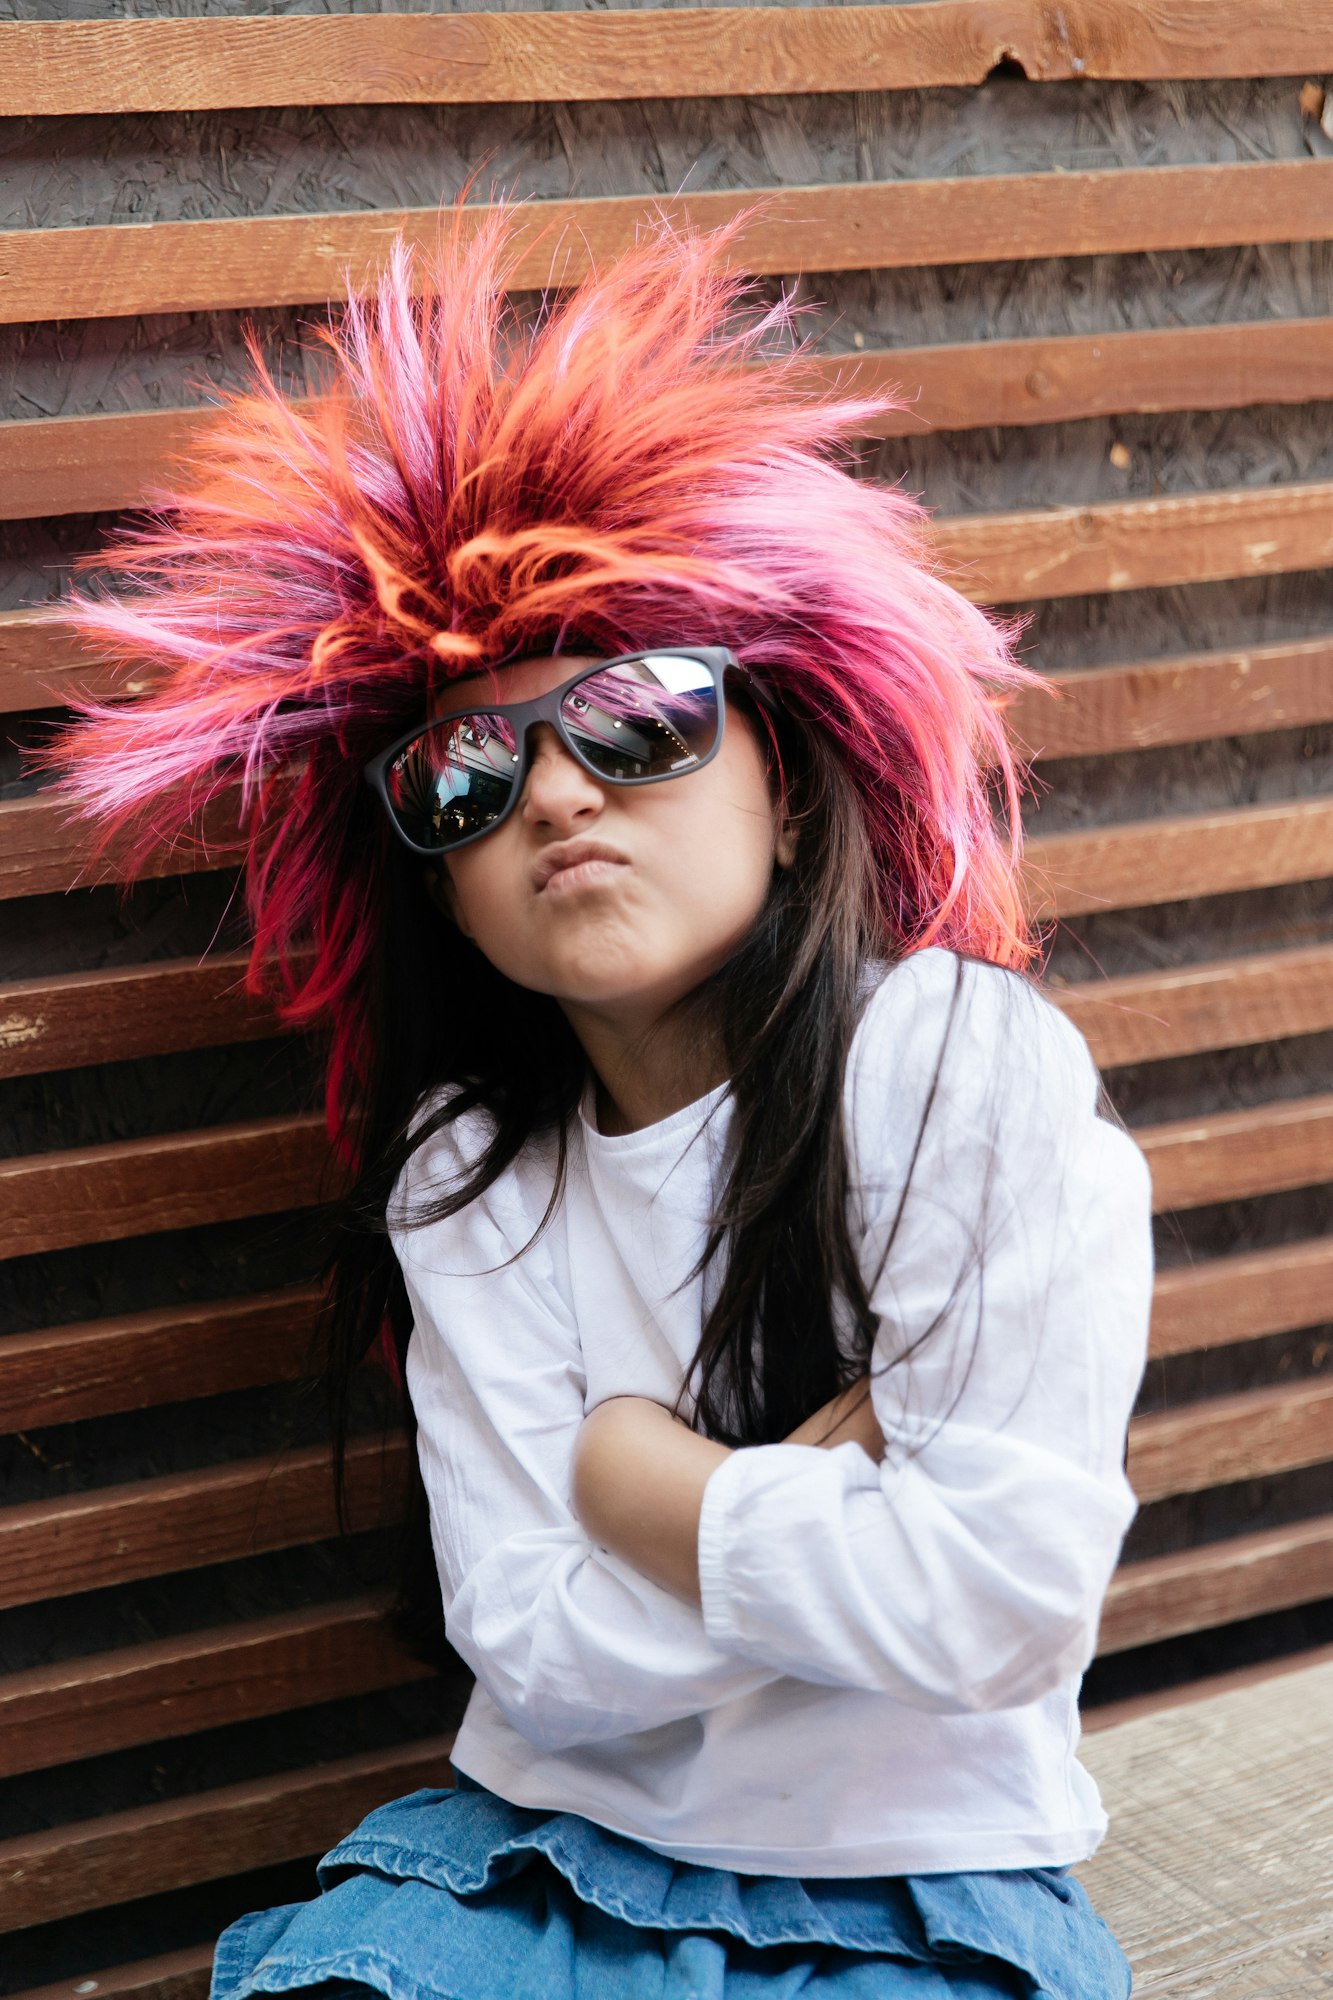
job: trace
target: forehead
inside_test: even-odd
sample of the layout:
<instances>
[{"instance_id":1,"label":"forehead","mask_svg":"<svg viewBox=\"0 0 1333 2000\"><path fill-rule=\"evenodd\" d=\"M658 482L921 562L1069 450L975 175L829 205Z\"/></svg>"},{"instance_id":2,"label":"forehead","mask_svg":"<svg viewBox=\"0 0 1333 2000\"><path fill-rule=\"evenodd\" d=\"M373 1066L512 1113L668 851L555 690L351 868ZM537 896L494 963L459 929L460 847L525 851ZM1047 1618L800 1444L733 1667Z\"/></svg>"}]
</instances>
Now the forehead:
<instances>
[{"instance_id":1,"label":"forehead","mask_svg":"<svg viewBox=\"0 0 1333 2000\"><path fill-rule=\"evenodd\" d=\"M534 699L569 680L585 666L596 664L595 655L562 654L557 656L535 655L505 664L493 672L469 675L449 680L436 690L430 705L431 715L444 715L472 705L483 706L495 703L517 703Z\"/></svg>"}]
</instances>

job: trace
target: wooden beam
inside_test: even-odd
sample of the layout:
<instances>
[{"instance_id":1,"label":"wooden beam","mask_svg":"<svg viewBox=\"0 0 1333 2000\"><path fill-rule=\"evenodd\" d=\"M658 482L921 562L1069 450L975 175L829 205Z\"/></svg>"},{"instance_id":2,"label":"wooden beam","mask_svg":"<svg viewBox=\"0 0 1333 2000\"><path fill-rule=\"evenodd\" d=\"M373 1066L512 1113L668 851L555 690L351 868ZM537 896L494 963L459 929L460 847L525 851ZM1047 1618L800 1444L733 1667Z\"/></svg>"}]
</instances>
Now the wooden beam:
<instances>
[{"instance_id":1,"label":"wooden beam","mask_svg":"<svg viewBox=\"0 0 1333 2000\"><path fill-rule=\"evenodd\" d=\"M1318 1379L1280 1384L1207 1399L1182 1408L1137 1417L1130 1426L1128 1460L1129 1479L1141 1504L1250 1479L1262 1478L1333 1460L1333 1382Z\"/></svg>"},{"instance_id":2,"label":"wooden beam","mask_svg":"<svg viewBox=\"0 0 1333 2000\"><path fill-rule=\"evenodd\" d=\"M0 802L0 899L54 893L130 879L143 880L210 871L238 865L243 853L237 829L239 787L227 783L216 793L199 816L192 834L171 846L157 844L135 862L128 861L122 848L96 852L97 830L93 823L73 816L63 798L47 793Z\"/></svg>"},{"instance_id":3,"label":"wooden beam","mask_svg":"<svg viewBox=\"0 0 1333 2000\"><path fill-rule=\"evenodd\" d=\"M888 437L941 429L1040 424L1104 415L1301 403L1333 397L1333 318L978 342L868 351L852 356L812 356L806 367L811 388L821 392L899 394L905 405L866 425L866 436ZM0 423L0 520L135 508L171 482L174 459L197 451L216 419L213 409L200 406ZM574 15L494 18L583 19Z\"/></svg>"},{"instance_id":4,"label":"wooden beam","mask_svg":"<svg viewBox=\"0 0 1333 2000\"><path fill-rule=\"evenodd\" d=\"M0 612L0 713L60 706L72 700L78 691L102 700L135 690L126 686L122 669L99 660L83 649L71 628L58 619L49 606Z\"/></svg>"},{"instance_id":5,"label":"wooden beam","mask_svg":"<svg viewBox=\"0 0 1333 2000\"><path fill-rule=\"evenodd\" d=\"M383 1597L365 1596L59 1662L0 1677L0 1776L7 1777L129 1747L154 1742L431 1677L434 1671L393 1634Z\"/></svg>"},{"instance_id":6,"label":"wooden beam","mask_svg":"<svg viewBox=\"0 0 1333 2000\"><path fill-rule=\"evenodd\" d=\"M323 1118L314 1114L271 1117L141 1139L0 1160L0 1256L25 1255L308 1207L327 1197L334 1175Z\"/></svg>"},{"instance_id":7,"label":"wooden beam","mask_svg":"<svg viewBox=\"0 0 1333 2000\"><path fill-rule=\"evenodd\" d=\"M1333 1321L1333 1237L1326 1237L1237 1253L1195 1265L1159 1271L1154 1284L1151 1351L1155 1357L1194 1351Z\"/></svg>"},{"instance_id":8,"label":"wooden beam","mask_svg":"<svg viewBox=\"0 0 1333 2000\"><path fill-rule=\"evenodd\" d=\"M1333 873L1333 799L1318 799L1166 817L1055 835L1036 835L1026 840L1023 872L1031 913L1038 918L1159 905L1193 897L1220 895L1292 882L1317 880Z\"/></svg>"},{"instance_id":9,"label":"wooden beam","mask_svg":"<svg viewBox=\"0 0 1333 2000\"><path fill-rule=\"evenodd\" d=\"M6 1608L329 1538L337 1533L328 1447L316 1446L273 1456L125 1483L56 1500L23 1503L0 1510L0 1605ZM383 1526L400 1519L408 1450L401 1438L354 1441L347 1455L348 1518L354 1531Z\"/></svg>"},{"instance_id":10,"label":"wooden beam","mask_svg":"<svg viewBox=\"0 0 1333 2000\"><path fill-rule=\"evenodd\" d=\"M150 1884L155 1894L321 1853L377 1805L425 1785L449 1784L451 1737L437 1736L292 1772L282 1773L0 1842L0 1931L9 1932L142 1896Z\"/></svg>"},{"instance_id":11,"label":"wooden beam","mask_svg":"<svg viewBox=\"0 0 1333 2000\"><path fill-rule=\"evenodd\" d=\"M1333 944L1322 944L1115 978L1082 981L1073 986L1047 988L1048 996L1086 1037L1098 1066L1107 1068L1333 1030Z\"/></svg>"},{"instance_id":12,"label":"wooden beam","mask_svg":"<svg viewBox=\"0 0 1333 2000\"><path fill-rule=\"evenodd\" d=\"M321 1294L316 1287L293 1286L277 1291L99 1319L7 1336L0 1344L0 1435L296 1379L312 1372L310 1351Z\"/></svg>"},{"instance_id":13,"label":"wooden beam","mask_svg":"<svg viewBox=\"0 0 1333 2000\"><path fill-rule=\"evenodd\" d=\"M516 290L570 284L623 250L652 212L707 229L759 207L736 240L734 259L755 274L926 266L1333 238L1333 160L1307 160L854 183L695 194L551 199L534 203L518 220L510 283ZM440 212L431 208L12 230L0 233L0 322L241 309L336 300L380 267L395 236L428 247L439 235ZM460 212L473 227L488 211L472 204Z\"/></svg>"},{"instance_id":14,"label":"wooden beam","mask_svg":"<svg viewBox=\"0 0 1333 2000\"><path fill-rule=\"evenodd\" d=\"M1319 1600L1333 1593L1333 1514L1271 1530L1234 1536L1181 1552L1122 1565L1112 1579L1101 1623L1099 1654L1104 1655Z\"/></svg>"},{"instance_id":15,"label":"wooden beam","mask_svg":"<svg viewBox=\"0 0 1333 2000\"><path fill-rule=\"evenodd\" d=\"M1095 1733L1143 1717L1206 1700L1216 1695L1242 1690L1312 1668L1333 1664L1333 1644L1257 1661L1247 1666L1208 1674L1197 1680L1156 1689L1150 1692L1081 1709L1082 1734Z\"/></svg>"},{"instance_id":16,"label":"wooden beam","mask_svg":"<svg viewBox=\"0 0 1333 2000\"><path fill-rule=\"evenodd\" d=\"M931 0L917 6L775 7L761 25L748 8L618 9L596 14L384 14L373 17L22 21L0 25L0 61L11 81L6 106L16 116L103 114L297 104L504 103L891 90L981 83L999 62L1016 63L1031 80L1200 78L1317 73L1333 68L1333 16L1327 0L1308 0L1296 11L1284 0L1150 0L1130 10L1119 0L1067 0L1056 17L1036 0Z\"/></svg>"},{"instance_id":17,"label":"wooden beam","mask_svg":"<svg viewBox=\"0 0 1333 2000\"><path fill-rule=\"evenodd\" d=\"M1152 588L1322 568L1333 562L1333 481L1267 487L969 516L936 516L931 535L943 570L957 586L977 602L1002 603Z\"/></svg>"},{"instance_id":18,"label":"wooden beam","mask_svg":"<svg viewBox=\"0 0 1333 2000\"><path fill-rule=\"evenodd\" d=\"M250 954L229 952L200 962L172 960L0 985L0 1078L237 1043L283 1033L271 1001L248 994L244 985Z\"/></svg>"},{"instance_id":19,"label":"wooden beam","mask_svg":"<svg viewBox=\"0 0 1333 2000\"><path fill-rule=\"evenodd\" d=\"M1322 635L1312 639L1048 675L1045 687L1022 692L1005 711L1011 735L1026 753L1048 759L1096 756L1333 721L1333 636Z\"/></svg>"},{"instance_id":20,"label":"wooden beam","mask_svg":"<svg viewBox=\"0 0 1333 2000\"><path fill-rule=\"evenodd\" d=\"M1274 1101L1251 1109L1214 1113L1136 1128L1134 1135L1152 1170L1154 1209L1161 1213L1317 1184L1333 1178L1333 1094Z\"/></svg>"},{"instance_id":21,"label":"wooden beam","mask_svg":"<svg viewBox=\"0 0 1333 2000\"><path fill-rule=\"evenodd\" d=\"M214 1951L212 1942L116 1967L98 1969L95 1976L95 2000L208 2000ZM92 2000L87 1978L73 1977L37 1988L29 1988L13 1996L13 2000Z\"/></svg>"}]
</instances>

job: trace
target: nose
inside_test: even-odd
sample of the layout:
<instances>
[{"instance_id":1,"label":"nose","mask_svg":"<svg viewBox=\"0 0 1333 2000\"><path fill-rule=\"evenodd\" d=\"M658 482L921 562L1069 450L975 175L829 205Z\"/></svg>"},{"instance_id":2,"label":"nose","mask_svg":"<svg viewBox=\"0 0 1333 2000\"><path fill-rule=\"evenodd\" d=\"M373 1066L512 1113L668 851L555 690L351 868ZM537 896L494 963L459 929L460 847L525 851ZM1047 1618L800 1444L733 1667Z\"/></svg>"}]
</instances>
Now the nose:
<instances>
[{"instance_id":1,"label":"nose","mask_svg":"<svg viewBox=\"0 0 1333 2000\"><path fill-rule=\"evenodd\" d=\"M549 723L538 723L531 739L531 760L518 810L523 821L537 830L550 828L558 839L585 828L599 817L606 801L603 787L571 756Z\"/></svg>"}]
</instances>

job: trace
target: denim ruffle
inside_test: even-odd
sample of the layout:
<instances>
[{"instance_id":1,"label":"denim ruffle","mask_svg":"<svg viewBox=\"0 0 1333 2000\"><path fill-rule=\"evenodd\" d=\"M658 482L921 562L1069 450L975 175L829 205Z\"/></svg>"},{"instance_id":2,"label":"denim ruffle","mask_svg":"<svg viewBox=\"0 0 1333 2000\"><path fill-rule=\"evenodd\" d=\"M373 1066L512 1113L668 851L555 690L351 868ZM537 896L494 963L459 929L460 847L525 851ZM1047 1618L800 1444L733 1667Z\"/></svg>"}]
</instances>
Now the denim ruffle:
<instances>
[{"instance_id":1,"label":"denim ruffle","mask_svg":"<svg viewBox=\"0 0 1333 2000\"><path fill-rule=\"evenodd\" d=\"M228 1928L217 1947L211 2000L321 1990L321 2000L366 1987L390 2000L797 2000L1125 2000L1130 1984L1127 1962L1074 1877L1049 1869L829 1880L747 1876L669 1859L574 1814L521 1809L466 1781L457 1789L424 1789L374 1811L320 1863L317 1899L250 1916Z\"/></svg>"}]
</instances>

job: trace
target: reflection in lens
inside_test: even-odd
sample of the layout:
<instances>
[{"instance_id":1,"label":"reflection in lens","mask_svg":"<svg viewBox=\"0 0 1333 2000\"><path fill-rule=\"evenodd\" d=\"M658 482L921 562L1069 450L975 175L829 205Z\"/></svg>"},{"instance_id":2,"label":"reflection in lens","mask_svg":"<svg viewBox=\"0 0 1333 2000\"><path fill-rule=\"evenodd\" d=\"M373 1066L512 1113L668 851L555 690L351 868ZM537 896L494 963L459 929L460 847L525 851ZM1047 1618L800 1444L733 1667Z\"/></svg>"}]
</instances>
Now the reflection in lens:
<instances>
[{"instance_id":1,"label":"reflection in lens","mask_svg":"<svg viewBox=\"0 0 1333 2000\"><path fill-rule=\"evenodd\" d=\"M420 847L444 849L492 825L509 802L518 773L519 756L512 724L501 715L477 713L456 717L421 732L392 760L387 773L387 786L394 813L407 836Z\"/></svg>"},{"instance_id":2,"label":"reflection in lens","mask_svg":"<svg viewBox=\"0 0 1333 2000\"><path fill-rule=\"evenodd\" d=\"M644 781L689 771L714 749L718 732L718 700L711 672L702 663L681 655L655 652L611 668L594 670L571 689L562 702L562 719L578 753L597 775L627 782Z\"/></svg>"}]
</instances>

